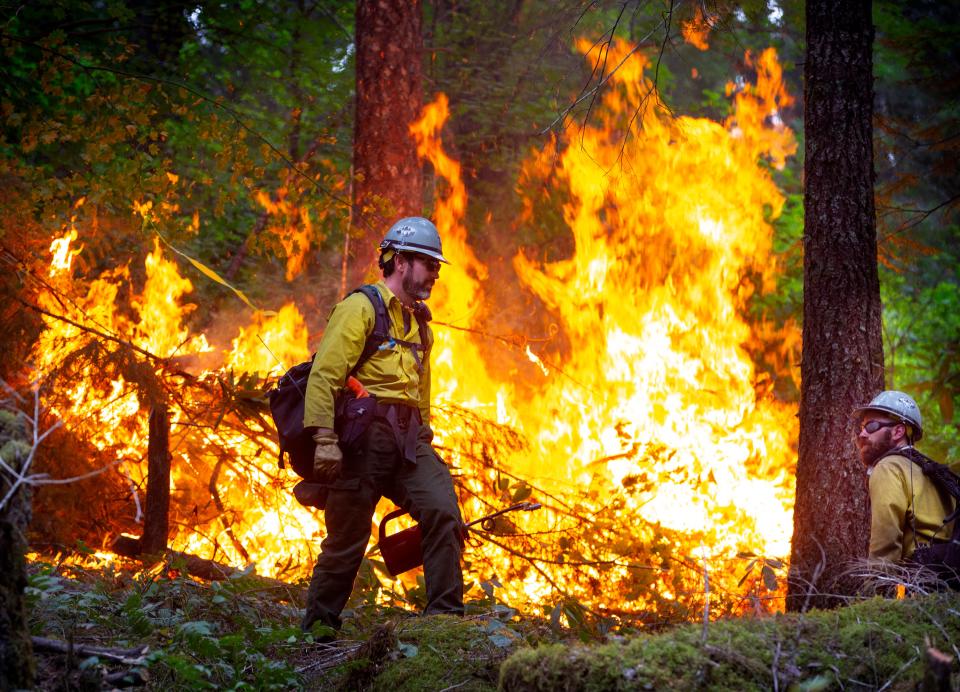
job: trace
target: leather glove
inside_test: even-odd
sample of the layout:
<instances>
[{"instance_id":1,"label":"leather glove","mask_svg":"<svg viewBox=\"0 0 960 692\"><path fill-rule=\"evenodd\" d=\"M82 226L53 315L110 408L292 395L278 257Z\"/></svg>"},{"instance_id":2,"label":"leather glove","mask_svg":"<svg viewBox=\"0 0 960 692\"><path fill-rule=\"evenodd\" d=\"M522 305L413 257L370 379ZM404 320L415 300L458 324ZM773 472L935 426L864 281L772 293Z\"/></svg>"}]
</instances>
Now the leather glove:
<instances>
[{"instance_id":1,"label":"leather glove","mask_svg":"<svg viewBox=\"0 0 960 692\"><path fill-rule=\"evenodd\" d=\"M324 483L329 483L339 478L341 472L343 456L338 444L337 435L331 431L318 431L313 434L313 439L316 443L314 458L313 471L314 480Z\"/></svg>"}]
</instances>

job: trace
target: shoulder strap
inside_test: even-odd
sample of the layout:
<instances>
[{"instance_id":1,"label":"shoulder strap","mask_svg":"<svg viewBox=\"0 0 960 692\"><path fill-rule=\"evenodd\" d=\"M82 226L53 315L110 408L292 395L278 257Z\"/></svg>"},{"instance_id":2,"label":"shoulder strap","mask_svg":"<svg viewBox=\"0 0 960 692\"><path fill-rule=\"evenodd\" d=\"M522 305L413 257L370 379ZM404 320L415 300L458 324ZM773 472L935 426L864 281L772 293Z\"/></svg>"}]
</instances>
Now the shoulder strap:
<instances>
[{"instance_id":1,"label":"shoulder strap","mask_svg":"<svg viewBox=\"0 0 960 692\"><path fill-rule=\"evenodd\" d=\"M432 314L428 306L422 302L417 302L414 307L414 315L417 321L420 340L422 347L425 352L429 350L432 346L432 342L428 344L428 338L429 330L427 323L432 320Z\"/></svg>"},{"instance_id":2,"label":"shoulder strap","mask_svg":"<svg viewBox=\"0 0 960 692\"><path fill-rule=\"evenodd\" d=\"M371 284L366 284L356 289L349 294L361 293L369 299L375 311L375 320L373 329L368 335L362 352L349 376L355 376L360 367L377 351L383 342L390 339L390 322L386 306L380 293L376 286Z\"/></svg>"},{"instance_id":3,"label":"shoulder strap","mask_svg":"<svg viewBox=\"0 0 960 692\"><path fill-rule=\"evenodd\" d=\"M427 341L428 328L426 323L433 317L425 303L417 302L414 308L414 315L417 321L420 338L420 343L410 342L390 336L390 328L391 324L386 305L378 289L372 284L367 284L357 288L348 295L359 292L365 295L373 305L375 312L375 321L373 330L367 337L363 350L354 367L350 372L350 376L355 376L360 367L386 342L403 346L411 349L419 371L423 366L423 355L431 346Z\"/></svg>"},{"instance_id":4,"label":"shoulder strap","mask_svg":"<svg viewBox=\"0 0 960 692\"><path fill-rule=\"evenodd\" d=\"M925 475L933 481L937 487L949 494L955 501L955 511L943 520L945 524L953 521L960 513L960 477L948 467L926 456L911 446L889 451L884 457L896 455L903 456L919 466Z\"/></svg>"}]
</instances>

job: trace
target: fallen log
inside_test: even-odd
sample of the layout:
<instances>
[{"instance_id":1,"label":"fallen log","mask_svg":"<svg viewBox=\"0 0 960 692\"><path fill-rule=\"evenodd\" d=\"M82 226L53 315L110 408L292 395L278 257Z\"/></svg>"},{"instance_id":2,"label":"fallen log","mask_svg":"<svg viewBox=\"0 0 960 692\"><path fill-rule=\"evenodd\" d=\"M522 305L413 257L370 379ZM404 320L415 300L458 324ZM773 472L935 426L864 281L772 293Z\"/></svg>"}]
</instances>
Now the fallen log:
<instances>
[{"instance_id":1,"label":"fallen log","mask_svg":"<svg viewBox=\"0 0 960 692\"><path fill-rule=\"evenodd\" d=\"M246 574L228 565L194 555L168 549L160 553L144 553L140 539L134 537L120 535L110 547L113 552L124 557L140 560L148 564L153 564L162 559L172 568L182 569L192 576L211 581L222 581L228 579L242 577L254 586L255 590L274 590L286 595L280 596L276 600L287 600L301 606L305 596L303 589L283 581L254 574Z\"/></svg>"},{"instance_id":2,"label":"fallen log","mask_svg":"<svg viewBox=\"0 0 960 692\"><path fill-rule=\"evenodd\" d=\"M103 669L101 683L105 688L110 689L143 686L150 678L145 668L148 664L146 657L150 647L146 645L133 648L104 647L33 636L31 640L34 652L53 653L68 656L96 657L110 662L134 667L112 672Z\"/></svg>"}]
</instances>

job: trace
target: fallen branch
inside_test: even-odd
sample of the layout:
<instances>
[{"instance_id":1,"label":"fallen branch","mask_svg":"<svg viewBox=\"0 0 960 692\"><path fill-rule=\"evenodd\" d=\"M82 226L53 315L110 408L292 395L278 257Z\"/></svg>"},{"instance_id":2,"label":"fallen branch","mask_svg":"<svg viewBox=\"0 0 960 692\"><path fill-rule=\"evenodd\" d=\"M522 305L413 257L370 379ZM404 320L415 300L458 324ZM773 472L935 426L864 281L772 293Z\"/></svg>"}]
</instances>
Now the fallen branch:
<instances>
[{"instance_id":1,"label":"fallen branch","mask_svg":"<svg viewBox=\"0 0 960 692\"><path fill-rule=\"evenodd\" d=\"M302 589L280 580L254 574L245 574L231 566L191 554L167 549L161 553L148 554L143 552L140 539L121 535L112 543L111 550L121 556L147 562L157 562L162 559L172 567L183 568L189 575L212 581L220 581L242 577L256 585L258 590L277 590L286 594L286 599L293 603L300 603L303 599Z\"/></svg>"},{"instance_id":2,"label":"fallen branch","mask_svg":"<svg viewBox=\"0 0 960 692\"><path fill-rule=\"evenodd\" d=\"M89 326L80 323L65 316L53 313L23 299L17 296L13 298L26 307L46 316L66 323L88 333L98 337L103 340L113 342L119 345L130 349L140 354L154 362L162 364L166 363L166 359L160 357L128 341Z\"/></svg>"},{"instance_id":3,"label":"fallen branch","mask_svg":"<svg viewBox=\"0 0 960 692\"><path fill-rule=\"evenodd\" d=\"M131 669L133 670L118 671L105 675L103 679L105 686L109 686L114 688L135 687L145 685L149 679L148 672L144 669Z\"/></svg>"},{"instance_id":4,"label":"fallen branch","mask_svg":"<svg viewBox=\"0 0 960 692\"><path fill-rule=\"evenodd\" d=\"M31 639L34 650L48 652L64 654L77 654L83 656L94 656L133 666L146 665L145 656L149 649L147 645L128 649L108 647L101 647L72 643L32 635Z\"/></svg>"},{"instance_id":5,"label":"fallen branch","mask_svg":"<svg viewBox=\"0 0 960 692\"><path fill-rule=\"evenodd\" d=\"M297 669L298 674L313 671L324 672L354 659L357 651L363 646L363 641L339 640L328 643L317 643L315 652L310 653L313 661Z\"/></svg>"}]
</instances>

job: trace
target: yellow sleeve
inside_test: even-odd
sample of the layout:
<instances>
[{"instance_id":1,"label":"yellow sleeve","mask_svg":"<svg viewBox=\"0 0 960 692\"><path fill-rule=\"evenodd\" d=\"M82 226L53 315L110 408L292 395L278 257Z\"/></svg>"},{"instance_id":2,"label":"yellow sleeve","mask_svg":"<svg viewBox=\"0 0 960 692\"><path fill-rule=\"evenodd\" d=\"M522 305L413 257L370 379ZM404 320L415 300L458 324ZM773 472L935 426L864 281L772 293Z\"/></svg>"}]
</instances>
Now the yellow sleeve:
<instances>
[{"instance_id":1,"label":"yellow sleeve","mask_svg":"<svg viewBox=\"0 0 960 692\"><path fill-rule=\"evenodd\" d=\"M373 329L375 318L374 308L367 297L358 292L349 296L334 307L316 352L305 395L304 427L315 427L334 428L334 400L363 351L367 336Z\"/></svg>"},{"instance_id":2,"label":"yellow sleeve","mask_svg":"<svg viewBox=\"0 0 960 692\"><path fill-rule=\"evenodd\" d=\"M871 505L871 525L869 557L896 562L903 558L903 541L910 494L900 470L895 464L881 461L873 469L869 479L869 490Z\"/></svg>"}]
</instances>

